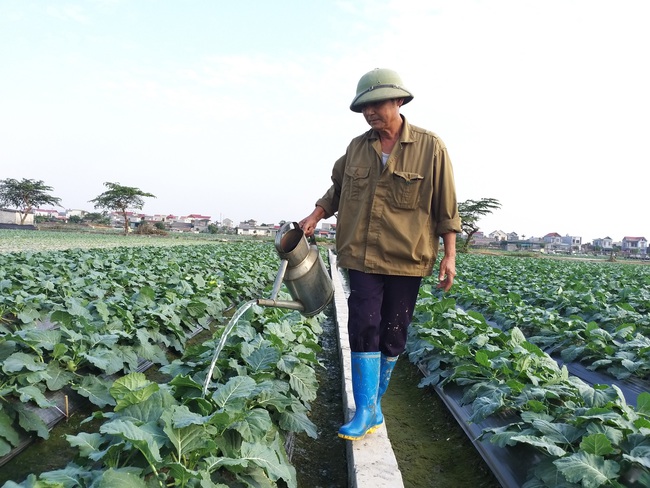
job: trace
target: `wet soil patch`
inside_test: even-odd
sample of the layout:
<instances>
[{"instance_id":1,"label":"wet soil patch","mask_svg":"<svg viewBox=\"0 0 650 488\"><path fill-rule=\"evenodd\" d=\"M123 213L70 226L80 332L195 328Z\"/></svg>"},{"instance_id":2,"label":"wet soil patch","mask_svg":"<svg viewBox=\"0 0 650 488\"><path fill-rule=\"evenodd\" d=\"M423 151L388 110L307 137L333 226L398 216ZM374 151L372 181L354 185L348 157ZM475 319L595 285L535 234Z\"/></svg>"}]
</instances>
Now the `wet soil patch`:
<instances>
[{"instance_id":1,"label":"wet soil patch","mask_svg":"<svg viewBox=\"0 0 650 488\"><path fill-rule=\"evenodd\" d=\"M48 439L38 438L23 451L18 454L0 469L0 487L10 480L20 484L30 474L38 475L44 472L64 468L69 462L73 460L78 450L71 447L66 438L68 434L75 435L82 431L98 430L99 421L91 421L81 425L82 421L86 419L97 408L93 405L86 403L77 411L71 414L68 419L60 422L51 429Z\"/></svg>"},{"instance_id":2,"label":"wet soil patch","mask_svg":"<svg viewBox=\"0 0 650 488\"><path fill-rule=\"evenodd\" d=\"M313 439L303 434L296 436L291 460L297 471L298 486L302 488L344 488L348 486L348 478L345 440L338 437L337 433L343 419L342 390L342 371L336 332L337 324L333 317L334 313L331 306L327 311L328 318L322 322L323 332L320 338L321 351L317 357L323 367L317 370L319 386L316 400L312 404L310 419L317 427L318 439Z\"/></svg>"},{"instance_id":3,"label":"wet soil patch","mask_svg":"<svg viewBox=\"0 0 650 488\"><path fill-rule=\"evenodd\" d=\"M387 393L382 399L382 409L384 413L387 430L406 488L424 487L429 488L500 488L500 485L459 424L432 388L417 388L423 374L404 355L398 361L393 372Z\"/></svg>"}]
</instances>

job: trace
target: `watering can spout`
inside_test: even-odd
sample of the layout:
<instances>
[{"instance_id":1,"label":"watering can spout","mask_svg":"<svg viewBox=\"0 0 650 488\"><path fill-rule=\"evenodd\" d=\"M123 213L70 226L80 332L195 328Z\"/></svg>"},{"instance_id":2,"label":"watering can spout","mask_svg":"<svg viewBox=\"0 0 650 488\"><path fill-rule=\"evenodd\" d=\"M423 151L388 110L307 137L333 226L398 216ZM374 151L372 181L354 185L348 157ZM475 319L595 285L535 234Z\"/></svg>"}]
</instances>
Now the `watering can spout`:
<instances>
[{"instance_id":1,"label":"watering can spout","mask_svg":"<svg viewBox=\"0 0 650 488\"><path fill-rule=\"evenodd\" d=\"M321 257L314 238L309 246L303 231L296 222L288 223L283 225L276 235L275 246L281 261L280 267L274 283L271 299L258 299L257 303L261 306L285 308L299 311L306 316L312 316L321 312L332 300L334 293L332 281ZM276 298L283 281L294 301L278 300ZM295 226L292 230L291 225Z\"/></svg>"}]
</instances>

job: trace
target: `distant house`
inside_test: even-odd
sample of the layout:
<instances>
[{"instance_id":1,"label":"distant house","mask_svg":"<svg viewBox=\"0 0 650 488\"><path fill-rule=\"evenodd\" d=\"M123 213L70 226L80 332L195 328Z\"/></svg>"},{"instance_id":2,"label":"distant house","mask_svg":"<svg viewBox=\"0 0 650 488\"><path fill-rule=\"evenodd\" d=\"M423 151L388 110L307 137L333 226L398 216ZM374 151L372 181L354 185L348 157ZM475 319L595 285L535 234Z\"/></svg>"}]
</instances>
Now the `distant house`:
<instances>
[{"instance_id":1,"label":"distant house","mask_svg":"<svg viewBox=\"0 0 650 488\"><path fill-rule=\"evenodd\" d=\"M560 244L562 241L562 237L560 234L553 232L554 233L549 233L544 236L543 239L544 242L550 244Z\"/></svg>"},{"instance_id":2,"label":"distant house","mask_svg":"<svg viewBox=\"0 0 650 488\"><path fill-rule=\"evenodd\" d=\"M472 235L472 239L470 245L478 247L486 247L496 242L495 238L489 236L485 236L482 231L478 231ZM467 239L467 235L462 235L463 239Z\"/></svg>"},{"instance_id":3,"label":"distant house","mask_svg":"<svg viewBox=\"0 0 650 488\"><path fill-rule=\"evenodd\" d=\"M87 212L83 210L79 209L66 209L65 216L67 218L74 216L78 217L83 218L84 216Z\"/></svg>"},{"instance_id":4,"label":"distant house","mask_svg":"<svg viewBox=\"0 0 650 488\"><path fill-rule=\"evenodd\" d=\"M256 221L250 220L246 222L240 222L239 226L237 226L236 231L237 235L246 235L257 236L261 237L274 236L277 232L278 228L274 225L260 226L256 225Z\"/></svg>"},{"instance_id":5,"label":"distant house","mask_svg":"<svg viewBox=\"0 0 650 488\"><path fill-rule=\"evenodd\" d=\"M542 239L545 244L545 250L550 252L571 253L572 247L571 240L564 239L559 233L553 232L545 235Z\"/></svg>"},{"instance_id":6,"label":"distant house","mask_svg":"<svg viewBox=\"0 0 650 488\"><path fill-rule=\"evenodd\" d=\"M561 238L561 242L566 246L569 246L570 249L574 251L578 251L581 249L582 243L582 237L576 236L572 236L566 235Z\"/></svg>"},{"instance_id":7,"label":"distant house","mask_svg":"<svg viewBox=\"0 0 650 488\"><path fill-rule=\"evenodd\" d=\"M198 214L191 214L181 218L180 221L191 224L194 230L200 232L206 232L211 219L211 217Z\"/></svg>"},{"instance_id":8,"label":"distant house","mask_svg":"<svg viewBox=\"0 0 650 488\"><path fill-rule=\"evenodd\" d=\"M128 219L130 228L133 229L138 226L140 222L146 218L145 214L132 212L127 210L126 215ZM115 227L124 227L124 217L122 212L114 211L110 213L111 225Z\"/></svg>"},{"instance_id":9,"label":"distant house","mask_svg":"<svg viewBox=\"0 0 650 488\"><path fill-rule=\"evenodd\" d=\"M34 209L34 216L47 218L49 220L66 220L66 215L54 209L39 209Z\"/></svg>"},{"instance_id":10,"label":"distant house","mask_svg":"<svg viewBox=\"0 0 650 488\"><path fill-rule=\"evenodd\" d=\"M622 241L621 245L621 249L623 253L638 254L647 254L647 246L648 242L645 237L639 237L625 236Z\"/></svg>"},{"instance_id":11,"label":"distant house","mask_svg":"<svg viewBox=\"0 0 650 488\"><path fill-rule=\"evenodd\" d=\"M0 224L10 224L21 225L21 213L19 210L0 208ZM22 225L34 225L34 213L28 213Z\"/></svg>"},{"instance_id":12,"label":"distant house","mask_svg":"<svg viewBox=\"0 0 650 488\"><path fill-rule=\"evenodd\" d=\"M318 229L317 228L314 235L317 237L331 239L335 237L335 230L330 230L322 228Z\"/></svg>"},{"instance_id":13,"label":"distant house","mask_svg":"<svg viewBox=\"0 0 650 488\"><path fill-rule=\"evenodd\" d=\"M192 223L177 221L172 222L168 223L168 229L172 232L179 232L188 233L194 231Z\"/></svg>"},{"instance_id":14,"label":"distant house","mask_svg":"<svg viewBox=\"0 0 650 488\"><path fill-rule=\"evenodd\" d=\"M497 241L504 241L508 240L508 234L500 230L495 230L489 234L489 237Z\"/></svg>"},{"instance_id":15,"label":"distant house","mask_svg":"<svg viewBox=\"0 0 650 488\"><path fill-rule=\"evenodd\" d=\"M593 240L592 244L595 248L599 248L602 250L608 251L613 249L613 239L609 237L604 237L606 238L598 238Z\"/></svg>"}]
</instances>

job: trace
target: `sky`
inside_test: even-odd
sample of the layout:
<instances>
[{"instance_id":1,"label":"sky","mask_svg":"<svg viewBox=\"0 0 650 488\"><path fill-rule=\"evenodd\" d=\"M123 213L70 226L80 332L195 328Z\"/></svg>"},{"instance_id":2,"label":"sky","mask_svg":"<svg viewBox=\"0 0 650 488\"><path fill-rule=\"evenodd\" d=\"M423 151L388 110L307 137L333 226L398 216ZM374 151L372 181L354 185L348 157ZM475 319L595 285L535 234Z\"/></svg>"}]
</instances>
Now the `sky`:
<instances>
[{"instance_id":1,"label":"sky","mask_svg":"<svg viewBox=\"0 0 650 488\"><path fill-rule=\"evenodd\" d=\"M412 124L434 131L446 144L453 164L458 200L496 198L503 206L478 222L484 234L499 230L536 238L551 232L582 237L584 243L601 237L649 236L648 199L650 112L650 28L650 3L646 0L273 0L0 0L0 178L43 180L64 208L93 211L91 200L106 190L105 181L136 187L157 197L146 199L142 211L147 214L206 215L217 221L229 218L236 224L251 219L267 224L303 219L328 188L333 162L342 155L351 139L369 129L362 115L349 111L359 77L376 67L396 70L415 98L400 111Z\"/></svg>"}]
</instances>

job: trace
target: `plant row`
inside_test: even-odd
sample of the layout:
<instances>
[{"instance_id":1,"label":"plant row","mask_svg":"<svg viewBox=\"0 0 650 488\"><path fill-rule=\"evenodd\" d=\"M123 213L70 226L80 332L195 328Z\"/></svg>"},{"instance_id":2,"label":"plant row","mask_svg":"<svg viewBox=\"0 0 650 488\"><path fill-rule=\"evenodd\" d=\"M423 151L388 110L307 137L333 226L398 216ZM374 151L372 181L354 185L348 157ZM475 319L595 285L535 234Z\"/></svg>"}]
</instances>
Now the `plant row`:
<instances>
[{"instance_id":1,"label":"plant row","mask_svg":"<svg viewBox=\"0 0 650 488\"><path fill-rule=\"evenodd\" d=\"M409 338L408 349L410 361L424 365L430 374L421 381L421 386L432 385L443 388L452 383L463 389L462 404L471 406L473 412L468 421L479 424L487 418L496 415L505 419L498 428L484 428L481 439L502 447L524 445L534 448L543 455L543 460L531 469L523 488L624 487L649 486L650 480L650 393L642 393L638 398L636 408L626 404L624 397L615 385L588 385L578 378L569 375L566 367L561 367L536 345L528 341L517 326L506 332L489 325L479 312L459 310L452 298L441 299L426 283L422 288Z\"/></svg>"},{"instance_id":2,"label":"plant row","mask_svg":"<svg viewBox=\"0 0 650 488\"><path fill-rule=\"evenodd\" d=\"M117 486L131 488L178 486L183 487L296 487L296 475L285 450L285 438L290 433L303 433L316 438L316 428L308 418L309 405L316 397L317 383L314 368L318 365L317 358L321 316L306 319L295 312L289 313L255 306L238 321L225 341L211 378L206 381L208 368L224 328L211 339L188 348L182 357L161 368L171 379L167 382L156 383L148 380L140 373L131 373L115 381L109 389L110 408L95 413L89 420L100 421L96 431L67 436L68 442L79 449L79 456L65 468L30 476L21 483L9 482L4 487L64 487Z\"/></svg>"},{"instance_id":3,"label":"plant row","mask_svg":"<svg viewBox=\"0 0 650 488\"><path fill-rule=\"evenodd\" d=\"M548 351L559 351L566 362L580 361L592 370L600 369L618 379L633 377L644 379L650 378L650 273L647 267L606 263L591 263L462 255L459 266L461 271L449 296L454 297L461 306L479 310L505 330L515 326L520 328L532 342Z\"/></svg>"},{"instance_id":4,"label":"plant row","mask_svg":"<svg viewBox=\"0 0 650 488\"><path fill-rule=\"evenodd\" d=\"M146 247L11 253L0 255L0 455L6 455L18 444L21 435L34 433L43 438L49 437L47 427L31 405L41 408L56 407L48 398L48 392L70 388L100 407L111 405L115 399L110 395L111 375L134 373L143 359L163 366L168 363L167 351L183 353L188 338L199 328L208 328L211 322L221 320L223 311L241 301L258 296L273 283L277 259L271 246L254 243L192 246Z\"/></svg>"}]
</instances>

